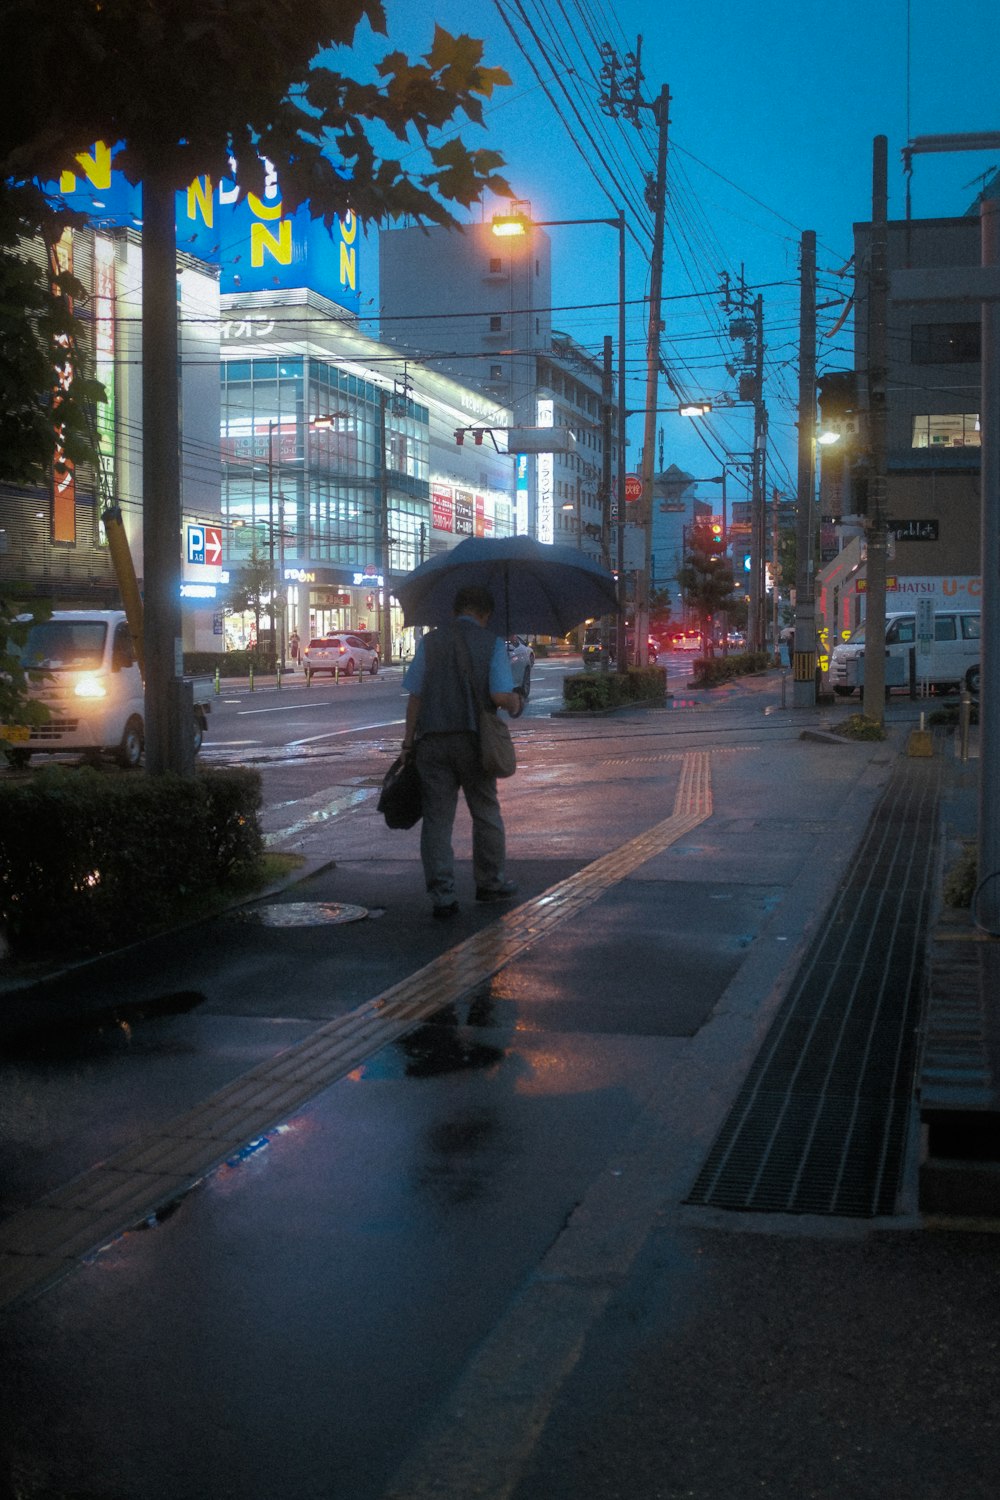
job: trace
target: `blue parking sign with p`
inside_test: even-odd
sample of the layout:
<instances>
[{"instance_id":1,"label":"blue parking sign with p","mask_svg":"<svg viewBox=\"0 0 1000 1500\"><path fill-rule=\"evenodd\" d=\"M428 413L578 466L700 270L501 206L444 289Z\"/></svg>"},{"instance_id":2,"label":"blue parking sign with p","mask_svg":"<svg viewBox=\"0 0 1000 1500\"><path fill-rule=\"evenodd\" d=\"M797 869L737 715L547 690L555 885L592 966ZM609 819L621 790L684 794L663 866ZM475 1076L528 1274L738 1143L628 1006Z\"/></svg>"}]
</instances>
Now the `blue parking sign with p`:
<instances>
[{"instance_id":1,"label":"blue parking sign with p","mask_svg":"<svg viewBox=\"0 0 1000 1500\"><path fill-rule=\"evenodd\" d=\"M187 562L197 564L206 564L206 546L205 527L198 525L188 525L187 530Z\"/></svg>"}]
</instances>

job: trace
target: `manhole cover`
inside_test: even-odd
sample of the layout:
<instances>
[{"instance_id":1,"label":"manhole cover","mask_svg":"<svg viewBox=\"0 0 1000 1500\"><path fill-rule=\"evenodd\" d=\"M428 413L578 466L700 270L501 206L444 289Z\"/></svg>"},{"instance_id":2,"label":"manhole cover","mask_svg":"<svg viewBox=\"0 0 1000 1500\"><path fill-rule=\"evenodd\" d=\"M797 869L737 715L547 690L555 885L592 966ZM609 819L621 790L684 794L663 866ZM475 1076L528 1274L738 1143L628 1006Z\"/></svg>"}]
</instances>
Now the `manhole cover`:
<instances>
[{"instance_id":1,"label":"manhole cover","mask_svg":"<svg viewBox=\"0 0 1000 1500\"><path fill-rule=\"evenodd\" d=\"M239 913L243 919L272 927L282 927L343 924L365 920L368 915L367 909L361 906L326 902L275 903Z\"/></svg>"}]
</instances>

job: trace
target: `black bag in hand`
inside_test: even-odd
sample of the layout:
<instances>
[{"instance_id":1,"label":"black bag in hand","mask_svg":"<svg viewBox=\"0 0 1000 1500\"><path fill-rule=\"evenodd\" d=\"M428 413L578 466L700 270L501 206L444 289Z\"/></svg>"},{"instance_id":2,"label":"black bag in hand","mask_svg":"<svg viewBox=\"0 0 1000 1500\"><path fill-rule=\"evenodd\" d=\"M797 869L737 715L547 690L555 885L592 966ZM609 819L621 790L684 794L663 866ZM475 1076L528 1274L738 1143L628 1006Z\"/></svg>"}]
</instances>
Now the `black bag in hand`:
<instances>
[{"instance_id":1,"label":"black bag in hand","mask_svg":"<svg viewBox=\"0 0 1000 1500\"><path fill-rule=\"evenodd\" d=\"M422 817L422 801L420 784L414 758L399 756L390 768L384 779L376 809L384 816L387 826L391 829L407 829L413 827Z\"/></svg>"}]
</instances>

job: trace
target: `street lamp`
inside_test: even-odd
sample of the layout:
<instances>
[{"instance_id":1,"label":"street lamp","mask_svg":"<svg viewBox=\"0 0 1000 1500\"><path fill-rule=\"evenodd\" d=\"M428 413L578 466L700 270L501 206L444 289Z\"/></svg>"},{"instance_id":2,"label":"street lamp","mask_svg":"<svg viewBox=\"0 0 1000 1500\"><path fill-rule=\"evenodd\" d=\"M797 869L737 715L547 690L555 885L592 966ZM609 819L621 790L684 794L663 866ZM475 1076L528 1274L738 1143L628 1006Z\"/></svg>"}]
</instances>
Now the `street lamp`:
<instances>
[{"instance_id":1,"label":"street lamp","mask_svg":"<svg viewBox=\"0 0 1000 1500\"><path fill-rule=\"evenodd\" d=\"M491 232L499 238L528 236L532 227L553 227L602 224L615 228L618 234L618 365L617 388L617 471L615 493L616 551L619 598L617 658L620 672L627 669L627 660L624 576L626 438L625 383L625 212L622 207L615 218L578 218L544 221L532 220L529 213L519 212L493 215ZM529 359L531 347L531 321L529 315Z\"/></svg>"}]
</instances>

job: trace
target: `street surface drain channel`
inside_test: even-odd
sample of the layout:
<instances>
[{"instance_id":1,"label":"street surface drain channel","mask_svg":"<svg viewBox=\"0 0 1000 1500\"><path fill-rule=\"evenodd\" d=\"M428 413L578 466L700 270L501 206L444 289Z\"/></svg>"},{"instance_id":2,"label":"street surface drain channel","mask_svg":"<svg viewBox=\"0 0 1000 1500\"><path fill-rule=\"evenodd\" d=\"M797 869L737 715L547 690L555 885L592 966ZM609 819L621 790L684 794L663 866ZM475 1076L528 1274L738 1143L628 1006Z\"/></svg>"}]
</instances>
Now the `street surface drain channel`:
<instances>
[{"instance_id":1,"label":"street surface drain channel","mask_svg":"<svg viewBox=\"0 0 1000 1500\"><path fill-rule=\"evenodd\" d=\"M896 1212L912 1097L924 956L935 856L939 767L937 760L903 760L880 799L857 854L770 1030L759 1055L686 1201L722 1209L870 1217Z\"/></svg>"},{"instance_id":2,"label":"street surface drain channel","mask_svg":"<svg viewBox=\"0 0 1000 1500\"><path fill-rule=\"evenodd\" d=\"M366 919L369 911L361 906L341 903L307 902L292 903L276 903L244 910L233 914L237 919L269 927L292 927L348 924Z\"/></svg>"}]
</instances>

